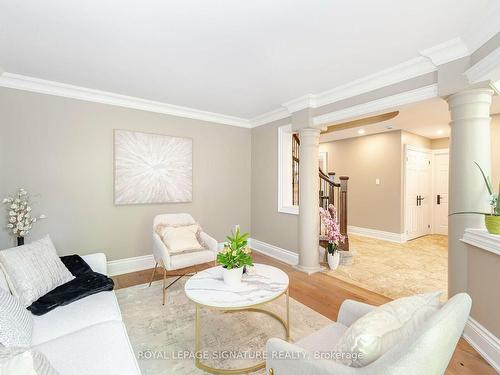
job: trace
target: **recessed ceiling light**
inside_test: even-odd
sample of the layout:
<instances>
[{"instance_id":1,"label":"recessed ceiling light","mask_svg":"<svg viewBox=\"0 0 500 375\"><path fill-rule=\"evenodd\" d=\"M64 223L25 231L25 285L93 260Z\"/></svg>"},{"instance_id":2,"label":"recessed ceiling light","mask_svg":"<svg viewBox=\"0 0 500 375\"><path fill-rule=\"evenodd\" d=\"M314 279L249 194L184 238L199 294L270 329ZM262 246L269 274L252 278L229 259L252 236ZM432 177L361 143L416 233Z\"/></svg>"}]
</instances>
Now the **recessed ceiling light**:
<instances>
[{"instance_id":1,"label":"recessed ceiling light","mask_svg":"<svg viewBox=\"0 0 500 375\"><path fill-rule=\"evenodd\" d=\"M393 126L391 125L387 125L386 128L387 129L391 130L392 128L393 130Z\"/></svg>"},{"instance_id":2,"label":"recessed ceiling light","mask_svg":"<svg viewBox=\"0 0 500 375\"><path fill-rule=\"evenodd\" d=\"M365 134L365 130L363 129L359 129L358 132L358 134L362 135Z\"/></svg>"},{"instance_id":3,"label":"recessed ceiling light","mask_svg":"<svg viewBox=\"0 0 500 375\"><path fill-rule=\"evenodd\" d=\"M436 131L437 135L441 135L445 133L444 132L442 129L440 129Z\"/></svg>"}]
</instances>

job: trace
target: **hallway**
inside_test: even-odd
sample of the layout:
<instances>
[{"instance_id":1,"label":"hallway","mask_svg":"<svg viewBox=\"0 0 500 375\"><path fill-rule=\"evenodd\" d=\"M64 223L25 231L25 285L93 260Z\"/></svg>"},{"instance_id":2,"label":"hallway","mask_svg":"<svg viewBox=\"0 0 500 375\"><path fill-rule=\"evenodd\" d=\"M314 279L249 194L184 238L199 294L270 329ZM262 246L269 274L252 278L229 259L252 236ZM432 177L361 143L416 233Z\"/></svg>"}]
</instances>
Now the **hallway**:
<instances>
[{"instance_id":1,"label":"hallway","mask_svg":"<svg viewBox=\"0 0 500 375\"><path fill-rule=\"evenodd\" d=\"M371 238L353 235L349 237L351 249L354 253L354 260L352 265L343 265L333 271L328 269L323 272L329 275L392 298L397 298L414 294L443 290L442 300L447 300L448 240L447 236L437 235L432 235L421 237L403 244L394 243Z\"/></svg>"}]
</instances>

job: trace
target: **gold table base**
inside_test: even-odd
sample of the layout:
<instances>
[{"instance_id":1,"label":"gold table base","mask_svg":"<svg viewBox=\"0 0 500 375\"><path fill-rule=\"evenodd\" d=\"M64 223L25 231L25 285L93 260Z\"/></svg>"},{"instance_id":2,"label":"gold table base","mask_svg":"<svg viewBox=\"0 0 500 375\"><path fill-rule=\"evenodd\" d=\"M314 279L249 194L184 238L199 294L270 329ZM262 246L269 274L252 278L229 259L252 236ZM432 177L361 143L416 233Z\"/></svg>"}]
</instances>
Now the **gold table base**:
<instances>
[{"instance_id":1,"label":"gold table base","mask_svg":"<svg viewBox=\"0 0 500 375\"><path fill-rule=\"evenodd\" d=\"M196 367L206 372L213 374L245 374L259 370L265 367L265 362L261 362L249 367L233 369L215 368L207 365L202 362L199 354L201 350L201 324L200 311L201 307L205 307L230 312L237 312L241 311L258 312L266 314L272 317L276 320L281 323L285 330L286 336L286 340L290 341L289 293L288 288L284 292L271 300L264 303L259 304L242 308L217 308L196 303L195 324L195 353L196 351L195 363ZM284 294L286 294L286 321L281 317L273 312L258 307L276 300Z\"/></svg>"}]
</instances>

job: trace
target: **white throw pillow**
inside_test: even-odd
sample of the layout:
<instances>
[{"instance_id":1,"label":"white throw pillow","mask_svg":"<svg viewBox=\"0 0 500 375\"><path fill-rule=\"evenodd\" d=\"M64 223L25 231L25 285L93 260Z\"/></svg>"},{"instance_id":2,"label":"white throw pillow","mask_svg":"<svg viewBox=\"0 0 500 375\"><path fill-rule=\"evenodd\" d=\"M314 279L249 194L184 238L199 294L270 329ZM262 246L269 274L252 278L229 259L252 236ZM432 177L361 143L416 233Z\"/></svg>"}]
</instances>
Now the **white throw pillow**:
<instances>
[{"instance_id":1,"label":"white throw pillow","mask_svg":"<svg viewBox=\"0 0 500 375\"><path fill-rule=\"evenodd\" d=\"M3 271L0 266L0 288L10 292L10 291L6 277Z\"/></svg>"},{"instance_id":2,"label":"white throw pillow","mask_svg":"<svg viewBox=\"0 0 500 375\"><path fill-rule=\"evenodd\" d=\"M440 305L439 298L442 292L427 293L398 299L380 306L371 311L352 324L341 337L336 345L335 352L340 353L357 353L352 358L359 357L354 361L350 356L338 361L346 365L354 367L363 367L373 362L396 345L413 334L427 319L439 309Z\"/></svg>"},{"instance_id":3,"label":"white throw pillow","mask_svg":"<svg viewBox=\"0 0 500 375\"><path fill-rule=\"evenodd\" d=\"M40 240L29 243L29 244L0 251L0 264L6 276L12 294L19 299L22 304L27 308L35 301L57 287L65 283L74 279L74 277L61 261L49 236L48 235Z\"/></svg>"},{"instance_id":4,"label":"white throw pillow","mask_svg":"<svg viewBox=\"0 0 500 375\"><path fill-rule=\"evenodd\" d=\"M199 242L198 237L199 226L195 224L191 225L183 226L163 226L159 228L160 236L167 247L171 253L179 253L184 251L193 250L200 250L204 248Z\"/></svg>"},{"instance_id":5,"label":"white throw pillow","mask_svg":"<svg viewBox=\"0 0 500 375\"><path fill-rule=\"evenodd\" d=\"M58 375L58 373L51 365L47 358L42 353L35 350L28 350L20 348L0 348L0 375Z\"/></svg>"},{"instance_id":6,"label":"white throw pillow","mask_svg":"<svg viewBox=\"0 0 500 375\"><path fill-rule=\"evenodd\" d=\"M33 318L31 313L13 296L7 291L0 289L0 343L6 347L27 347L31 346L33 326Z\"/></svg>"}]
</instances>

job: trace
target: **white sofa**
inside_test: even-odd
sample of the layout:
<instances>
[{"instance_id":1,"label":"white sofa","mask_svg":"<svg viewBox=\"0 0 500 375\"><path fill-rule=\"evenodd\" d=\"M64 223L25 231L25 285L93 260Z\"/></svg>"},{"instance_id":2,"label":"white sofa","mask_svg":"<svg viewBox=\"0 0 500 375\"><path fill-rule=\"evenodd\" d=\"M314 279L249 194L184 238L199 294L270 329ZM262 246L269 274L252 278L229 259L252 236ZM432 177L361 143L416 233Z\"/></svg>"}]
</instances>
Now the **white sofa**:
<instances>
[{"instance_id":1,"label":"white sofa","mask_svg":"<svg viewBox=\"0 0 500 375\"><path fill-rule=\"evenodd\" d=\"M59 307L42 316L34 316L32 347L45 354L55 369L62 375L137 375L141 374L124 325L114 291L96 293L68 305ZM81 256L95 272L107 274L107 264L105 255L101 253ZM0 277L0 287L6 288L3 273Z\"/></svg>"},{"instance_id":2,"label":"white sofa","mask_svg":"<svg viewBox=\"0 0 500 375\"><path fill-rule=\"evenodd\" d=\"M306 374L323 375L437 375L444 374L469 316L471 305L471 299L467 294L462 293L454 296L432 316L424 324L419 330L398 345L394 347L372 363L364 367L358 368L349 367L329 359L315 359L314 354L319 352L326 353L333 351L336 343L348 327L358 319L374 308L373 306L351 300L347 300L342 303L338 317L338 321L300 340L293 344L276 338L269 339L266 346L267 354L267 373L275 375L302 375Z\"/></svg>"}]
</instances>

